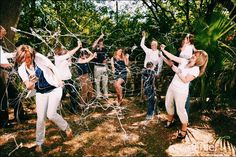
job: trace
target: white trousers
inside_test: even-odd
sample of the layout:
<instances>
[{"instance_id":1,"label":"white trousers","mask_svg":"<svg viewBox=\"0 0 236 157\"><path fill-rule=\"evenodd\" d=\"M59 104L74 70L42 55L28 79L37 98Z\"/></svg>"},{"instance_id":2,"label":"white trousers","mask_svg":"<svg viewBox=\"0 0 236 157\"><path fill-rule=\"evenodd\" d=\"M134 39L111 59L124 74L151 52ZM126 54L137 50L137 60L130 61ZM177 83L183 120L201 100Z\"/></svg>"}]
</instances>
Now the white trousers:
<instances>
[{"instance_id":1,"label":"white trousers","mask_svg":"<svg viewBox=\"0 0 236 157\"><path fill-rule=\"evenodd\" d=\"M105 66L99 66L95 65L94 69L94 73L96 88L96 95L97 97L101 97L102 95L100 89L100 83L102 79L102 84L104 95L106 98L108 95L108 78L107 67Z\"/></svg>"},{"instance_id":2,"label":"white trousers","mask_svg":"<svg viewBox=\"0 0 236 157\"><path fill-rule=\"evenodd\" d=\"M54 122L61 130L65 131L68 126L68 124L62 117L62 116L57 113L57 109L60 103L62 95L62 89L63 88L59 87L51 91L52 92L42 94L40 93L36 93L36 110L37 114L36 133L36 141L37 145L41 145L44 143L45 133L45 122L47 116L48 118L48 119Z\"/></svg>"},{"instance_id":3,"label":"white trousers","mask_svg":"<svg viewBox=\"0 0 236 157\"><path fill-rule=\"evenodd\" d=\"M176 88L171 85L168 88L166 96L165 104L167 112L170 115L174 115L175 109L174 104L175 102L177 114L179 116L181 123L188 123L188 117L186 109L185 110L185 105L188 94L188 91L184 92L182 91L178 91L178 88Z\"/></svg>"}]
</instances>

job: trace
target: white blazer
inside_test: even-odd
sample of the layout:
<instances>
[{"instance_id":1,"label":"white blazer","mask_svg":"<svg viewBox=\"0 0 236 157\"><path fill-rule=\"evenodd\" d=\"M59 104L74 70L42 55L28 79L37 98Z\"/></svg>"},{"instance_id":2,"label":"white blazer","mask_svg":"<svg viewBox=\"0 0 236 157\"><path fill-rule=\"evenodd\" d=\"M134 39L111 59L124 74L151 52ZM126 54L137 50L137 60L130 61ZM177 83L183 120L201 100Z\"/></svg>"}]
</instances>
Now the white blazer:
<instances>
[{"instance_id":1,"label":"white blazer","mask_svg":"<svg viewBox=\"0 0 236 157\"><path fill-rule=\"evenodd\" d=\"M36 65L37 66L43 71L44 75L45 78L48 83L53 86L58 87L60 86L60 78L58 74L57 68L55 66L48 58L43 55L39 53L37 53L36 52L34 61ZM26 66L24 62L18 69L18 72L20 76L23 81L24 82L28 80L29 80L29 76L26 71Z\"/></svg>"}]
</instances>

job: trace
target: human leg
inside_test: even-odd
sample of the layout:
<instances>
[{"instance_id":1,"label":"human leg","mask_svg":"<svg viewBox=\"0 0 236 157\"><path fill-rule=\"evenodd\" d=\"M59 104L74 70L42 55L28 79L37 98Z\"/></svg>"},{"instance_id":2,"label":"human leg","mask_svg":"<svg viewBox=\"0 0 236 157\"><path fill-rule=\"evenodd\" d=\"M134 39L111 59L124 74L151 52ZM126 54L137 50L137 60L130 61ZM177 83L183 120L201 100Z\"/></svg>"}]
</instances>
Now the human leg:
<instances>
[{"instance_id":1,"label":"human leg","mask_svg":"<svg viewBox=\"0 0 236 157\"><path fill-rule=\"evenodd\" d=\"M60 104L61 99L62 95L62 89L63 88L60 87L56 88L52 91L49 94L48 92L49 99L48 97L47 114L48 119L54 122L61 130L65 131L68 126L68 124L62 117L62 116L57 113L57 109Z\"/></svg>"},{"instance_id":2,"label":"human leg","mask_svg":"<svg viewBox=\"0 0 236 157\"><path fill-rule=\"evenodd\" d=\"M150 88L152 87L146 87L145 92L145 94L147 98L147 103L148 107L147 114L148 117L152 117L154 115L154 111L155 99L154 90Z\"/></svg>"},{"instance_id":3,"label":"human leg","mask_svg":"<svg viewBox=\"0 0 236 157\"><path fill-rule=\"evenodd\" d=\"M7 89L6 84L6 77L5 72L1 71L1 68L0 71L0 127L4 127L3 128L8 126L9 119L8 106L8 93L6 89Z\"/></svg>"},{"instance_id":4,"label":"human leg","mask_svg":"<svg viewBox=\"0 0 236 157\"><path fill-rule=\"evenodd\" d=\"M63 81L65 82L65 87L63 88L67 88L66 89L69 93L70 94L71 108L72 112L76 112L77 111L78 101L78 96L76 88L74 84L73 80L70 79L68 80Z\"/></svg>"},{"instance_id":5,"label":"human leg","mask_svg":"<svg viewBox=\"0 0 236 157\"><path fill-rule=\"evenodd\" d=\"M9 85L7 90L8 90L9 101L10 107L11 105L14 109L14 119L18 121L19 123L23 120L26 120L27 119L26 112L24 110L21 100L20 94L14 83L15 82L9 82Z\"/></svg>"},{"instance_id":6,"label":"human leg","mask_svg":"<svg viewBox=\"0 0 236 157\"><path fill-rule=\"evenodd\" d=\"M103 67L102 82L104 97L107 98L108 98L108 79L107 68L105 67Z\"/></svg>"},{"instance_id":7,"label":"human leg","mask_svg":"<svg viewBox=\"0 0 236 157\"><path fill-rule=\"evenodd\" d=\"M188 93L182 93L176 92L175 99L176 106L176 110L182 124L181 133L180 131L181 136L180 134L181 137L185 137L187 130L188 119L188 115L185 107L185 103L187 99Z\"/></svg>"},{"instance_id":8,"label":"human leg","mask_svg":"<svg viewBox=\"0 0 236 157\"><path fill-rule=\"evenodd\" d=\"M80 102L82 105L83 106L86 104L88 91L87 81L88 77L87 78L86 74L79 76L78 81L79 81L80 89L80 97L79 95Z\"/></svg>"},{"instance_id":9,"label":"human leg","mask_svg":"<svg viewBox=\"0 0 236 157\"><path fill-rule=\"evenodd\" d=\"M116 88L118 100L118 103L121 103L123 98L123 95L122 86L121 86L124 82L124 80L120 78L119 78L116 83Z\"/></svg>"},{"instance_id":10,"label":"human leg","mask_svg":"<svg viewBox=\"0 0 236 157\"><path fill-rule=\"evenodd\" d=\"M185 108L188 115L189 115L190 105L190 94L188 94L185 104Z\"/></svg>"},{"instance_id":11,"label":"human leg","mask_svg":"<svg viewBox=\"0 0 236 157\"><path fill-rule=\"evenodd\" d=\"M47 109L48 101L48 97L49 97L47 93L46 94L36 93L36 111L37 115L36 130L36 141L37 145L41 146L43 144L45 135L45 122Z\"/></svg>"},{"instance_id":12,"label":"human leg","mask_svg":"<svg viewBox=\"0 0 236 157\"><path fill-rule=\"evenodd\" d=\"M167 91L165 103L166 110L168 114L167 117L167 124L164 126L167 128L171 127L172 123L173 125L174 119L174 114L175 110L174 103L174 89L170 86L169 86Z\"/></svg>"},{"instance_id":13,"label":"human leg","mask_svg":"<svg viewBox=\"0 0 236 157\"><path fill-rule=\"evenodd\" d=\"M168 112L168 121L172 121L173 120L175 108L174 107L174 95L173 91L174 92L171 86L169 86L167 91L165 103L167 114Z\"/></svg>"},{"instance_id":14,"label":"human leg","mask_svg":"<svg viewBox=\"0 0 236 157\"><path fill-rule=\"evenodd\" d=\"M102 71L101 71L100 67L95 65L94 70L95 83L96 89L96 97L99 98L102 96L100 89L100 84L102 75Z\"/></svg>"},{"instance_id":15,"label":"human leg","mask_svg":"<svg viewBox=\"0 0 236 157\"><path fill-rule=\"evenodd\" d=\"M87 87L88 85L87 90L88 88L87 102L91 100L95 97L95 92L93 86L93 84L90 77L88 75L87 82Z\"/></svg>"}]
</instances>

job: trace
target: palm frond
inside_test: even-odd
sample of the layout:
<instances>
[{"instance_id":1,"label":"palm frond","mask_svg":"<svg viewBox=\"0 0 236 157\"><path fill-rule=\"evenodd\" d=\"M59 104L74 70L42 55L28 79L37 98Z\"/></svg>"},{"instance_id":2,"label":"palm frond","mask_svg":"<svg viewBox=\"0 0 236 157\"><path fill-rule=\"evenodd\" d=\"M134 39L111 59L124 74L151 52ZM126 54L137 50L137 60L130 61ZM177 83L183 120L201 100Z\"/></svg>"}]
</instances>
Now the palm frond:
<instances>
[{"instance_id":1,"label":"palm frond","mask_svg":"<svg viewBox=\"0 0 236 157\"><path fill-rule=\"evenodd\" d=\"M230 138L229 136L223 136L225 137L220 137L216 138L214 142L213 143L213 144L215 147L216 152L220 152L227 153L231 152L230 154L231 156L235 156L236 154L236 149L234 145L228 141Z\"/></svg>"}]
</instances>

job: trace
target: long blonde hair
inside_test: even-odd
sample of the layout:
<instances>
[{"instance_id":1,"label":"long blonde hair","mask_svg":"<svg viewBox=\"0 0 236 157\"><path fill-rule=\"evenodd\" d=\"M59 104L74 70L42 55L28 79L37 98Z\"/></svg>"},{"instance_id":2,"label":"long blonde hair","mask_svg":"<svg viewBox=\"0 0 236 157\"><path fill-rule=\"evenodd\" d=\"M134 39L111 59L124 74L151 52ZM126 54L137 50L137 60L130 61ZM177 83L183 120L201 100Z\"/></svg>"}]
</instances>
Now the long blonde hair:
<instances>
[{"instance_id":1,"label":"long blonde hair","mask_svg":"<svg viewBox=\"0 0 236 157\"><path fill-rule=\"evenodd\" d=\"M17 47L16 52L16 62L18 63L22 63L22 61L25 57L25 55L28 51L31 55L32 60L34 60L35 56L35 52L32 47L31 47L28 45L19 45L21 46Z\"/></svg>"},{"instance_id":2,"label":"long blonde hair","mask_svg":"<svg viewBox=\"0 0 236 157\"><path fill-rule=\"evenodd\" d=\"M205 72L208 62L208 54L203 50L198 50L193 54L197 55L197 58L195 64L197 67L198 65L200 70L199 77L203 75Z\"/></svg>"}]
</instances>

